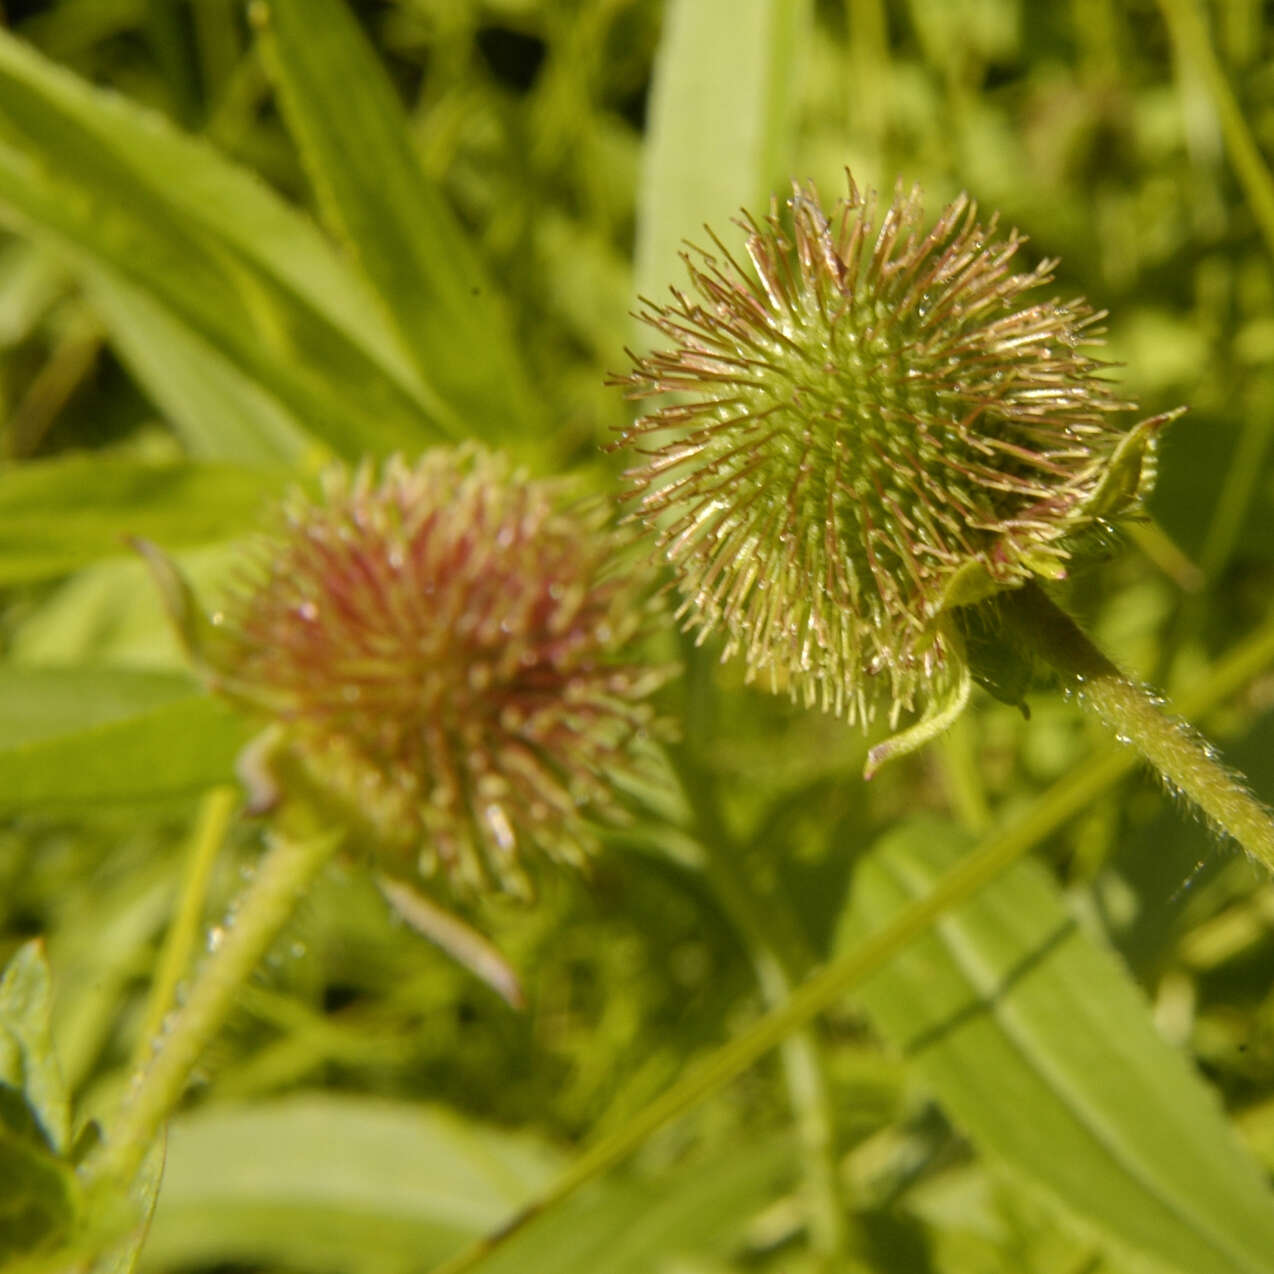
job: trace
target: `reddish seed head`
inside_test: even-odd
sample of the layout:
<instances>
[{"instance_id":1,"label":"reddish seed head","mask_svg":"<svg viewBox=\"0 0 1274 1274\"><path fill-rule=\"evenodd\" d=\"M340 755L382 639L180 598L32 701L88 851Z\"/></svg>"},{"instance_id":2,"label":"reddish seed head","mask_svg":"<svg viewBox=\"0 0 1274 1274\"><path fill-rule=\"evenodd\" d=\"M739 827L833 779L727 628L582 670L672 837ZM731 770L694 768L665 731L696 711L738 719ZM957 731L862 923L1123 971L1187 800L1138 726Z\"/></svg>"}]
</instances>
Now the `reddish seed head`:
<instances>
[{"instance_id":1,"label":"reddish seed head","mask_svg":"<svg viewBox=\"0 0 1274 1274\"><path fill-rule=\"evenodd\" d=\"M222 688L286 723L292 746L318 780L360 811L390 853L419 851L424 871L440 867L461 884L523 885L522 857L529 848L577 862L593 844L586 816L617 813L610 777L637 766L632 747L653 720L646 699L665 673L629 662L624 653L645 620L641 579L614 566L616 539L599 513L566 508L559 484L512 475L502 461L478 449L431 451L412 467L402 461L328 473L320 500L292 498L264 543L257 568L246 575L216 620L228 639L216 679Z\"/></svg>"}]
</instances>

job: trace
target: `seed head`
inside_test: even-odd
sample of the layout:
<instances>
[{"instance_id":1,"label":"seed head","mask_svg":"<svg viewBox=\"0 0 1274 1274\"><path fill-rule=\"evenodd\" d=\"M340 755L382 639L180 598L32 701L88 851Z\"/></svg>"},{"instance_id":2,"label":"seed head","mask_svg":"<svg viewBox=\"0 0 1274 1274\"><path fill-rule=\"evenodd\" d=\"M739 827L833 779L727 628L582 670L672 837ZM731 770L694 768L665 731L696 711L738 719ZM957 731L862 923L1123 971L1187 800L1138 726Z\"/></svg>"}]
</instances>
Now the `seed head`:
<instances>
[{"instance_id":1,"label":"seed head","mask_svg":"<svg viewBox=\"0 0 1274 1274\"><path fill-rule=\"evenodd\" d=\"M997 241L995 218L983 226L967 196L953 202L926 233L918 190L897 195L882 217L850 180L848 196L826 217L813 188L795 189L786 218L743 219L749 271L711 231L712 250L683 252L692 287L664 306L645 301L639 317L671 344L634 360L634 371L617 380L635 398L676 395L638 420L621 439L643 458L627 475L635 516L650 527L685 596L678 615L701 636L722 631L726 655L742 652L750 676L762 674L800 699L865 723L885 704L892 723L913 707L931 712L969 683L956 611L1038 576L1059 577L1085 535L1128 508L1152 481L1150 443L1166 416L1132 426L1099 361L1082 350L1096 342L1100 316L1082 301L1030 300L1026 294L1051 280L1052 261L1016 274L1011 265L1023 239L1014 231Z\"/></svg>"},{"instance_id":2,"label":"seed head","mask_svg":"<svg viewBox=\"0 0 1274 1274\"><path fill-rule=\"evenodd\" d=\"M295 496L283 506L253 568L240 580L215 621L222 634L214 684L285 724L289 743L314 777L362 814L389 855L419 852L422 871L440 867L461 885L524 888L522 858L529 849L577 862L595 840L585 816L618 813L610 778L638 766L632 746L653 721L646 699L665 673L624 660L648 613L639 573L615 568L617 540L600 511L566 507L560 484L513 475L503 461L481 450L434 450L412 466L394 458L383 467L329 472L319 500Z\"/></svg>"}]
</instances>

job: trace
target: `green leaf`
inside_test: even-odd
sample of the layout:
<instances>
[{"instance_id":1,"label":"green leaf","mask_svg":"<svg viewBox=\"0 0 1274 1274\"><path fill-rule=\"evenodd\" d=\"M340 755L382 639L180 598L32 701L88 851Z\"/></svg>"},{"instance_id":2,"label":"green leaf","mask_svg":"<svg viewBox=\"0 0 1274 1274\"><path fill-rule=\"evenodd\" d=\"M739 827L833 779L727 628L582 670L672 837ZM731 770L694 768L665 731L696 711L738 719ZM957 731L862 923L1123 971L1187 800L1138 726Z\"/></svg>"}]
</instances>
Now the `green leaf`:
<instances>
[{"instance_id":1,"label":"green leaf","mask_svg":"<svg viewBox=\"0 0 1274 1274\"><path fill-rule=\"evenodd\" d=\"M92 1266L94 1274L126 1274L132 1267L158 1190L163 1153L150 1154L126 1196L95 1190L86 1202L72 1162L94 1138L95 1126L88 1125L71 1153L69 1100L54 1053L51 1031L51 980L41 944L33 940L20 949L0 977L0 1261L27 1257L17 1268L50 1272L87 1268L87 1259L102 1255Z\"/></svg>"},{"instance_id":2,"label":"green leaf","mask_svg":"<svg viewBox=\"0 0 1274 1274\"><path fill-rule=\"evenodd\" d=\"M812 22L812 6L808 0L671 0L667 7L651 97L638 223L637 274L639 293L657 299L682 275L676 259L683 240L702 241L705 220L717 230L742 207L764 210L772 193L784 189L792 178L792 151L803 51Z\"/></svg>"},{"instance_id":3,"label":"green leaf","mask_svg":"<svg viewBox=\"0 0 1274 1274\"><path fill-rule=\"evenodd\" d=\"M140 554L112 557L84 566L41 595L41 600L23 613L10 638L10 654L15 664L63 668L84 665L152 669L186 674L190 666L167 617L152 571ZM229 577L243 562L244 546L241 541L223 541L183 550L177 555L182 573L192 580L200 598L214 599L223 596Z\"/></svg>"},{"instance_id":4,"label":"green leaf","mask_svg":"<svg viewBox=\"0 0 1274 1274\"><path fill-rule=\"evenodd\" d=\"M1084 518L1102 519L1117 517L1139 496L1147 493L1154 477L1153 448L1162 429L1186 412L1184 407L1141 421L1129 431L1106 463L1105 471L1096 489L1082 508Z\"/></svg>"},{"instance_id":5,"label":"green leaf","mask_svg":"<svg viewBox=\"0 0 1274 1274\"><path fill-rule=\"evenodd\" d=\"M0 1081L21 1095L40 1125L48 1148L66 1154L70 1136L69 1104L54 1052L50 1029L52 992L49 968L39 941L30 941L18 950L0 976ZM12 1119L6 1123L13 1130Z\"/></svg>"},{"instance_id":6,"label":"green leaf","mask_svg":"<svg viewBox=\"0 0 1274 1274\"><path fill-rule=\"evenodd\" d=\"M79 1207L79 1189L73 1170L44 1144L18 1092L0 1083L0 1263L40 1254L61 1246L70 1235Z\"/></svg>"},{"instance_id":7,"label":"green leaf","mask_svg":"<svg viewBox=\"0 0 1274 1274\"><path fill-rule=\"evenodd\" d=\"M248 724L196 689L187 677L99 668L58 669L0 666L0 815L44 807L60 808L92 803L145 801L185 794L224 781L232 771L234 758L251 731Z\"/></svg>"},{"instance_id":8,"label":"green leaf","mask_svg":"<svg viewBox=\"0 0 1274 1274\"><path fill-rule=\"evenodd\" d=\"M104 668L37 668L0 665L0 748L11 749L115 723L191 695L197 688L185 675Z\"/></svg>"},{"instance_id":9,"label":"green leaf","mask_svg":"<svg viewBox=\"0 0 1274 1274\"><path fill-rule=\"evenodd\" d=\"M474 1238L490 1233L543 1192L566 1164L558 1153L531 1136L482 1127L442 1109L329 1095L307 1095L241 1108L211 1107L176 1121L171 1128L165 1179L141 1268L155 1270L223 1262L268 1262L306 1269L401 1271L428 1269ZM788 1141L761 1138L713 1159L663 1170L654 1178L615 1177L538 1219L482 1263L484 1274L550 1269L556 1274L647 1274L672 1253L733 1248L747 1221L791 1175L794 1160Z\"/></svg>"},{"instance_id":10,"label":"green leaf","mask_svg":"<svg viewBox=\"0 0 1274 1274\"><path fill-rule=\"evenodd\" d=\"M961 908L947 915L859 991L881 1033L902 1049L973 1142L1110 1238L1185 1274L1266 1274L1274 1269L1274 1198L1255 1165L1242 1151L1214 1096L1155 1029L1141 994L1119 962L1078 927L1046 872L1034 863L1022 861ZM926 890L971 844L970 838L935 820L915 820L885 837L855 872L851 907L839 939L843 950Z\"/></svg>"},{"instance_id":11,"label":"green leaf","mask_svg":"<svg viewBox=\"0 0 1274 1274\"><path fill-rule=\"evenodd\" d=\"M0 250L0 347L11 348L30 338L53 304L66 291L67 281L63 272L46 252L29 243L15 240L8 243Z\"/></svg>"},{"instance_id":12,"label":"green leaf","mask_svg":"<svg viewBox=\"0 0 1274 1274\"><path fill-rule=\"evenodd\" d=\"M8 35L0 32L0 206L29 234L52 247L94 288L131 290L188 334L186 357L205 345L277 405L299 437L313 436L344 456L420 447L456 426L415 376L409 361L375 305L307 219L293 211L250 174L230 164L204 143L177 132L161 117L117 95L93 88ZM122 317L108 302L102 313L107 322Z\"/></svg>"},{"instance_id":13,"label":"green leaf","mask_svg":"<svg viewBox=\"0 0 1274 1274\"><path fill-rule=\"evenodd\" d=\"M66 573L95 560L127 551L126 537L148 536L174 549L240 535L287 480L281 471L216 464L181 463L161 464L84 455L69 455L50 460L38 461L0 471L0 584L12 584Z\"/></svg>"},{"instance_id":14,"label":"green leaf","mask_svg":"<svg viewBox=\"0 0 1274 1274\"><path fill-rule=\"evenodd\" d=\"M110 332L114 348L193 457L271 467L303 457L315 447L303 421L215 341L198 332L147 292L105 272L85 266L80 273L87 297Z\"/></svg>"},{"instance_id":15,"label":"green leaf","mask_svg":"<svg viewBox=\"0 0 1274 1274\"><path fill-rule=\"evenodd\" d=\"M358 1098L312 1095L241 1108L213 1107L175 1121L170 1130L165 1179L142 1264L148 1270L227 1261L278 1262L299 1269L361 1269L380 1261L379 1269L424 1269L446 1256L467 1238L492 1230L551 1181L559 1158L531 1138L478 1129L446 1111Z\"/></svg>"},{"instance_id":16,"label":"green leaf","mask_svg":"<svg viewBox=\"0 0 1274 1274\"><path fill-rule=\"evenodd\" d=\"M344 0L258 0L251 8L266 64L328 225L351 250L411 355L418 372L477 434L502 437L531 420L533 397L490 282L455 217L424 174L414 150L406 116L393 87Z\"/></svg>"},{"instance_id":17,"label":"green leaf","mask_svg":"<svg viewBox=\"0 0 1274 1274\"><path fill-rule=\"evenodd\" d=\"M481 1263L482 1274L519 1274L531 1270L570 1274L647 1274L654 1269L679 1269L678 1257L687 1269L716 1268L694 1258L708 1256L724 1259L738 1250L750 1222L781 1191L791 1186L796 1157L787 1138L755 1136L707 1156L690 1156L688 1162L663 1168L654 1176L618 1175L536 1219Z\"/></svg>"},{"instance_id":18,"label":"green leaf","mask_svg":"<svg viewBox=\"0 0 1274 1274\"><path fill-rule=\"evenodd\" d=\"M41 942L32 941L21 947L0 976L0 1264L14 1258L49 1252L67 1240L79 1210L80 1194L74 1171L66 1158L70 1124L69 1102L54 1053L51 1032L51 981Z\"/></svg>"}]
</instances>

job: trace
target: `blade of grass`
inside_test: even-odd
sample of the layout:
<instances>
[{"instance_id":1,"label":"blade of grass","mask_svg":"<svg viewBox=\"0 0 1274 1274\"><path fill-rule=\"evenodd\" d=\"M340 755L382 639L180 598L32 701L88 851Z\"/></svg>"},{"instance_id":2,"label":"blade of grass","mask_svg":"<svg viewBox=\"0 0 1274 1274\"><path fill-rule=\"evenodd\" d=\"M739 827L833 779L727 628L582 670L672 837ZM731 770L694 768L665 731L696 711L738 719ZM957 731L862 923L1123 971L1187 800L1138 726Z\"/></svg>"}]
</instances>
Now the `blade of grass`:
<instances>
[{"instance_id":1,"label":"blade of grass","mask_svg":"<svg viewBox=\"0 0 1274 1274\"><path fill-rule=\"evenodd\" d=\"M1040 1187L1065 1212L1123 1244L1191 1274L1255 1274L1274 1270L1274 1199L1251 1158L1242 1152L1215 1096L1155 1027L1145 999L1122 963L1077 925L1050 874L1033 861L1017 862L968 902L949 912L857 991L879 1029L904 1055L974 1144L1008 1166L1015 1179ZM848 949L928 891L974 846L973 838L934 818L917 818L890 831L857 865L837 948Z\"/></svg>"},{"instance_id":2,"label":"blade of grass","mask_svg":"<svg viewBox=\"0 0 1274 1274\"><path fill-rule=\"evenodd\" d=\"M295 1269L420 1270L471 1235L487 1230L551 1179L562 1158L549 1141L484 1125L443 1108L330 1093L308 1093L242 1106L208 1105L181 1116L172 1124L166 1175L146 1260L154 1270L255 1262ZM496 1266L506 1274L646 1274L669 1265L669 1251L682 1255L685 1269L704 1268L704 1260L737 1248L749 1221L793 1170L788 1140L759 1132L742 1147L718 1148L648 1176L618 1178L563 1211L550 1226L512 1247Z\"/></svg>"},{"instance_id":3,"label":"blade of grass","mask_svg":"<svg viewBox=\"0 0 1274 1274\"><path fill-rule=\"evenodd\" d=\"M1196 0L1158 0L1169 32L1178 67L1188 67L1203 85L1217 115L1224 146L1270 255L1274 258L1274 177L1249 127L1214 48L1211 35ZM1200 565L1206 575L1214 577L1227 565L1249 509L1260 488L1259 477L1274 434L1265 411L1248 409L1244 414L1241 434L1233 453L1225 485L1216 504L1200 556Z\"/></svg>"},{"instance_id":4,"label":"blade of grass","mask_svg":"<svg viewBox=\"0 0 1274 1274\"><path fill-rule=\"evenodd\" d=\"M1206 86L1217 114L1225 146L1269 250L1274 256L1274 179L1253 137L1223 69L1217 59L1209 33L1195 0L1159 0L1178 60L1191 66Z\"/></svg>"},{"instance_id":5,"label":"blade of grass","mask_svg":"<svg viewBox=\"0 0 1274 1274\"><path fill-rule=\"evenodd\" d=\"M174 548L216 541L238 535L280 489L286 475L259 467L193 463L156 464L106 456L71 454L0 470L0 584L21 583L63 574L102 558L127 552L126 537L144 536Z\"/></svg>"},{"instance_id":6,"label":"blade of grass","mask_svg":"<svg viewBox=\"0 0 1274 1274\"><path fill-rule=\"evenodd\" d=\"M308 432L305 422L217 342L194 330L162 302L104 270L84 265L79 272L89 302L109 332L114 350L155 404L192 457L266 467L284 464L303 465L316 449L316 441Z\"/></svg>"},{"instance_id":7,"label":"blade of grass","mask_svg":"<svg viewBox=\"0 0 1274 1274\"><path fill-rule=\"evenodd\" d=\"M187 677L99 668L50 669L0 666L0 816L44 808L61 809L162 799L201 790L225 781L251 728L241 718L199 691Z\"/></svg>"},{"instance_id":8,"label":"blade of grass","mask_svg":"<svg viewBox=\"0 0 1274 1274\"><path fill-rule=\"evenodd\" d=\"M329 228L350 248L422 377L478 432L489 436L524 429L534 419L529 386L491 283L450 209L426 177L415 154L405 112L383 68L343 0L257 0L250 9L267 69Z\"/></svg>"},{"instance_id":9,"label":"blade of grass","mask_svg":"<svg viewBox=\"0 0 1274 1274\"><path fill-rule=\"evenodd\" d=\"M305 218L291 210L250 174L226 161L207 145L177 132L160 117L118 96L93 88L11 37L0 32L0 206L21 229L54 248L72 267L96 272L134 288L212 348L283 407L301 430L346 456L420 446L458 428L441 403L417 381L401 346L361 287Z\"/></svg>"},{"instance_id":10,"label":"blade of grass","mask_svg":"<svg viewBox=\"0 0 1274 1274\"><path fill-rule=\"evenodd\" d=\"M677 275L677 257L683 238L694 238L705 221L718 225L744 207L763 205L773 190L791 179L791 150L802 51L813 16L809 0L673 0L667 7L652 92L642 176L636 252L638 292L657 297Z\"/></svg>"}]
</instances>

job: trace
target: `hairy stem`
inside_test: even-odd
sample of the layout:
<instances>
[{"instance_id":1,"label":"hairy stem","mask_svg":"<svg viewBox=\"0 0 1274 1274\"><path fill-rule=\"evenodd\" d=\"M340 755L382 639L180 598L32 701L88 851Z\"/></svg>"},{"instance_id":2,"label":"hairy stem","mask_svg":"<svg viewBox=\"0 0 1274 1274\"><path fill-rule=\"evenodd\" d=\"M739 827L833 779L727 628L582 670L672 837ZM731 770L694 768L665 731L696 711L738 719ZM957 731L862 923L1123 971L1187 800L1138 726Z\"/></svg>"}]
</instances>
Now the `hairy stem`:
<instances>
[{"instance_id":1,"label":"hairy stem","mask_svg":"<svg viewBox=\"0 0 1274 1274\"><path fill-rule=\"evenodd\" d=\"M1210 745L1187 723L1163 711L1158 697L1123 674L1037 585L1029 585L1003 596L1000 611L1009 634L1056 671L1065 687L1123 741L1135 748L1157 771L1170 788L1188 797L1217 829L1229 836L1274 873L1274 815L1252 795L1241 779L1220 763Z\"/></svg>"},{"instance_id":2,"label":"hairy stem","mask_svg":"<svg viewBox=\"0 0 1274 1274\"><path fill-rule=\"evenodd\" d=\"M213 868L239 799L236 789L223 785L211 789L202 799L188 850L188 859L177 910L168 931L152 981L142 1028L139 1033L132 1063L133 1071L141 1071L150 1056L153 1043L174 1000L182 977L198 944L200 925Z\"/></svg>"},{"instance_id":3,"label":"hairy stem","mask_svg":"<svg viewBox=\"0 0 1274 1274\"><path fill-rule=\"evenodd\" d=\"M203 1051L227 1019L237 995L293 913L297 902L335 850L341 835L322 832L295 839L277 835L238 902L221 939L200 970L182 1007L171 1017L147 1063L135 1076L129 1095L87 1170L91 1179L127 1182L136 1172L159 1131L180 1100L186 1084Z\"/></svg>"}]
</instances>

